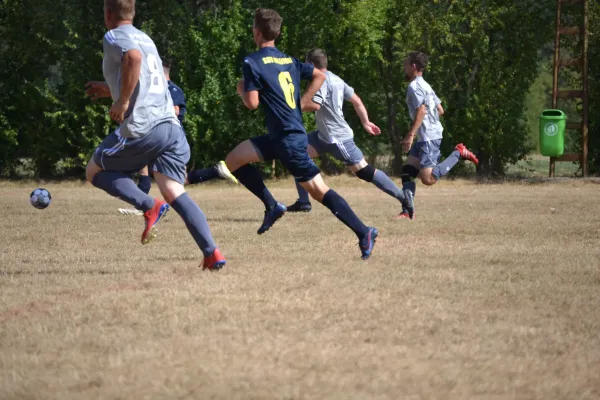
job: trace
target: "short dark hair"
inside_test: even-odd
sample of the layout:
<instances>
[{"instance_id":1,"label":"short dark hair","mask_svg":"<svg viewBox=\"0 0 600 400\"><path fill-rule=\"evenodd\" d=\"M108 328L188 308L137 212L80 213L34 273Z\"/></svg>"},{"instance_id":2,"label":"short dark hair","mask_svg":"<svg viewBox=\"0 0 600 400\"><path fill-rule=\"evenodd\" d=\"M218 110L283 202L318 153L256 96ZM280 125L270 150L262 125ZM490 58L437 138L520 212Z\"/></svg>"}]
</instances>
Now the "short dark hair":
<instances>
[{"instance_id":1,"label":"short dark hair","mask_svg":"<svg viewBox=\"0 0 600 400\"><path fill-rule=\"evenodd\" d=\"M118 19L122 21L133 20L135 16L135 0L104 0L104 4L107 9L112 12L117 14Z\"/></svg>"},{"instance_id":2,"label":"short dark hair","mask_svg":"<svg viewBox=\"0 0 600 400\"><path fill-rule=\"evenodd\" d=\"M412 66L412 64L416 65L417 70L421 72L427 68L428 62L428 57L425 53L416 51L418 52L413 52L409 53L406 59Z\"/></svg>"},{"instance_id":3,"label":"short dark hair","mask_svg":"<svg viewBox=\"0 0 600 400\"><path fill-rule=\"evenodd\" d=\"M313 49L309 50L306 56L306 63L312 63L318 69L323 69L327 68L328 62L328 58L325 50L318 48Z\"/></svg>"},{"instance_id":4,"label":"short dark hair","mask_svg":"<svg viewBox=\"0 0 600 400\"><path fill-rule=\"evenodd\" d=\"M168 58L163 58L162 60L162 64L164 68L169 69L171 69L172 65L172 60L171 60Z\"/></svg>"},{"instance_id":5,"label":"short dark hair","mask_svg":"<svg viewBox=\"0 0 600 400\"><path fill-rule=\"evenodd\" d=\"M278 37L281 29L282 19L280 15L276 11L272 9L258 8L255 12L254 25L261 33L265 40L269 41L274 40Z\"/></svg>"}]
</instances>

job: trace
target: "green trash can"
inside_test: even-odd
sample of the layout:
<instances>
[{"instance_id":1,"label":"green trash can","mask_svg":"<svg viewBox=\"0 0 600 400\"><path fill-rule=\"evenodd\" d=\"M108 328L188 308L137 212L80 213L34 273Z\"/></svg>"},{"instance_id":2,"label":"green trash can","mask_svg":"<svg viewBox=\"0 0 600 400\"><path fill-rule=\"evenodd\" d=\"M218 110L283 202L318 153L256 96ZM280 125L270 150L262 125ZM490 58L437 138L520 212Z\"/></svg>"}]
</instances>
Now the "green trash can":
<instances>
[{"instance_id":1,"label":"green trash can","mask_svg":"<svg viewBox=\"0 0 600 400\"><path fill-rule=\"evenodd\" d=\"M567 117L563 111L554 109L553 109L543 111L540 117L540 124L539 139L541 154L548 157L559 157L563 155L564 151L564 140Z\"/></svg>"}]
</instances>

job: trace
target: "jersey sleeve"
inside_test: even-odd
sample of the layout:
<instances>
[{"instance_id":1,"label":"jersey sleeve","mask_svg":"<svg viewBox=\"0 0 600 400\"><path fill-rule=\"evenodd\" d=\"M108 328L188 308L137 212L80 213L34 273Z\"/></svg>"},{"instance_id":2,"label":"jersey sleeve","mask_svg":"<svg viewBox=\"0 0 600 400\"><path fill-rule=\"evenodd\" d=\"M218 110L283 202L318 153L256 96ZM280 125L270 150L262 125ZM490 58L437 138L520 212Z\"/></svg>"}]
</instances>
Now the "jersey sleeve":
<instances>
[{"instance_id":1,"label":"jersey sleeve","mask_svg":"<svg viewBox=\"0 0 600 400\"><path fill-rule=\"evenodd\" d=\"M244 90L247 92L254 91L258 91L263 88L256 70L257 68L256 63L250 58L246 57L243 63L242 70L244 81Z\"/></svg>"},{"instance_id":2,"label":"jersey sleeve","mask_svg":"<svg viewBox=\"0 0 600 400\"><path fill-rule=\"evenodd\" d=\"M424 104L425 104L425 97L426 95L423 90L418 87L416 88L409 86L407 93L407 102L412 112L415 110Z\"/></svg>"},{"instance_id":3,"label":"jersey sleeve","mask_svg":"<svg viewBox=\"0 0 600 400\"><path fill-rule=\"evenodd\" d=\"M349 101L352 96L353 96L355 92L353 88L344 82L344 100Z\"/></svg>"},{"instance_id":4,"label":"jersey sleeve","mask_svg":"<svg viewBox=\"0 0 600 400\"><path fill-rule=\"evenodd\" d=\"M138 44L126 36L121 34L117 34L113 31L108 31L104 37L103 44L105 56L110 58L116 61L120 61L125 53L131 50L135 49L139 49Z\"/></svg>"},{"instance_id":5,"label":"jersey sleeve","mask_svg":"<svg viewBox=\"0 0 600 400\"><path fill-rule=\"evenodd\" d=\"M300 79L303 80L311 80L313 75L314 69L314 65L308 63L304 63L299 60L294 58L295 65L300 74Z\"/></svg>"},{"instance_id":6,"label":"jersey sleeve","mask_svg":"<svg viewBox=\"0 0 600 400\"><path fill-rule=\"evenodd\" d=\"M317 92L314 96L313 95L312 101L320 106L322 106L327 98L329 89L327 83L328 82L324 82L320 89Z\"/></svg>"}]
</instances>

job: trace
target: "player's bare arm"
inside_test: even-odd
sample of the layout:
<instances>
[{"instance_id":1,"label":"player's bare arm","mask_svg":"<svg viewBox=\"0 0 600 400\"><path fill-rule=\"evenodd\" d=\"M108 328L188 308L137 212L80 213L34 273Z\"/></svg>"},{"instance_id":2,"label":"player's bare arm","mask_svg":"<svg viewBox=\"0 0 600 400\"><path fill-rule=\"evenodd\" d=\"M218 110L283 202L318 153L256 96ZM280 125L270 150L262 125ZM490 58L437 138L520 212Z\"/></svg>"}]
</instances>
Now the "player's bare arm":
<instances>
[{"instance_id":1,"label":"player's bare arm","mask_svg":"<svg viewBox=\"0 0 600 400\"><path fill-rule=\"evenodd\" d=\"M86 83L85 87L86 91L86 95L90 96L93 101L104 98L108 98L111 97L110 90L108 84L104 81L91 81Z\"/></svg>"},{"instance_id":2,"label":"player's bare arm","mask_svg":"<svg viewBox=\"0 0 600 400\"><path fill-rule=\"evenodd\" d=\"M237 93L240 95L245 106L251 110L254 110L258 108L260 103L259 99L259 95L258 91L250 91L246 92L244 89L244 80L242 79L238 81L237 88Z\"/></svg>"},{"instance_id":3,"label":"player's bare arm","mask_svg":"<svg viewBox=\"0 0 600 400\"><path fill-rule=\"evenodd\" d=\"M313 71L312 79L307 88L301 100L301 107L302 111L309 112L318 110L320 107L318 104L314 103L312 99L321 87L325 81L326 77L324 73L319 70L315 68ZM316 105L319 108L315 108Z\"/></svg>"},{"instance_id":4,"label":"player's bare arm","mask_svg":"<svg viewBox=\"0 0 600 400\"><path fill-rule=\"evenodd\" d=\"M358 95L354 94L349 100L353 105L355 111L359 117L362 125L365 130L371 135L377 135L381 134L380 128L374 124L369 120L368 113L364 104Z\"/></svg>"},{"instance_id":5,"label":"player's bare arm","mask_svg":"<svg viewBox=\"0 0 600 400\"><path fill-rule=\"evenodd\" d=\"M442 105L440 104L438 104L437 107L438 114L440 117L444 115L445 111Z\"/></svg>"},{"instance_id":6,"label":"player's bare arm","mask_svg":"<svg viewBox=\"0 0 600 400\"><path fill-rule=\"evenodd\" d=\"M123 55L121 71L122 75L122 81L120 91L120 96L111 107L110 111L110 115L113 120L119 123L123 122L125 113L129 107L129 101L138 83L140 75L142 60L142 55L140 51L134 49L127 52Z\"/></svg>"},{"instance_id":7,"label":"player's bare arm","mask_svg":"<svg viewBox=\"0 0 600 400\"><path fill-rule=\"evenodd\" d=\"M415 136L416 136L416 133L422 124L427 113L426 106L422 104L417 110L416 116L412 126L407 135L403 141L403 149L406 153L409 151Z\"/></svg>"}]
</instances>

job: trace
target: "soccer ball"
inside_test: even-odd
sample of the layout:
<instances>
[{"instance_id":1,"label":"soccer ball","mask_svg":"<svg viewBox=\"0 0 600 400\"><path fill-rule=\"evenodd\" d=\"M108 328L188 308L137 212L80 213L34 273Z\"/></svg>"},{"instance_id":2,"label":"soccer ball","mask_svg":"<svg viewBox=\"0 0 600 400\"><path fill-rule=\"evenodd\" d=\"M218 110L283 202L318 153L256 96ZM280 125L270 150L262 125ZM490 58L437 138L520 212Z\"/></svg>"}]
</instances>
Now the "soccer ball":
<instances>
[{"instance_id":1,"label":"soccer ball","mask_svg":"<svg viewBox=\"0 0 600 400\"><path fill-rule=\"evenodd\" d=\"M51 194L45 189L41 188L37 188L31 193L30 197L30 201L32 205L36 208L40 209L44 209L48 207L51 203Z\"/></svg>"}]
</instances>

